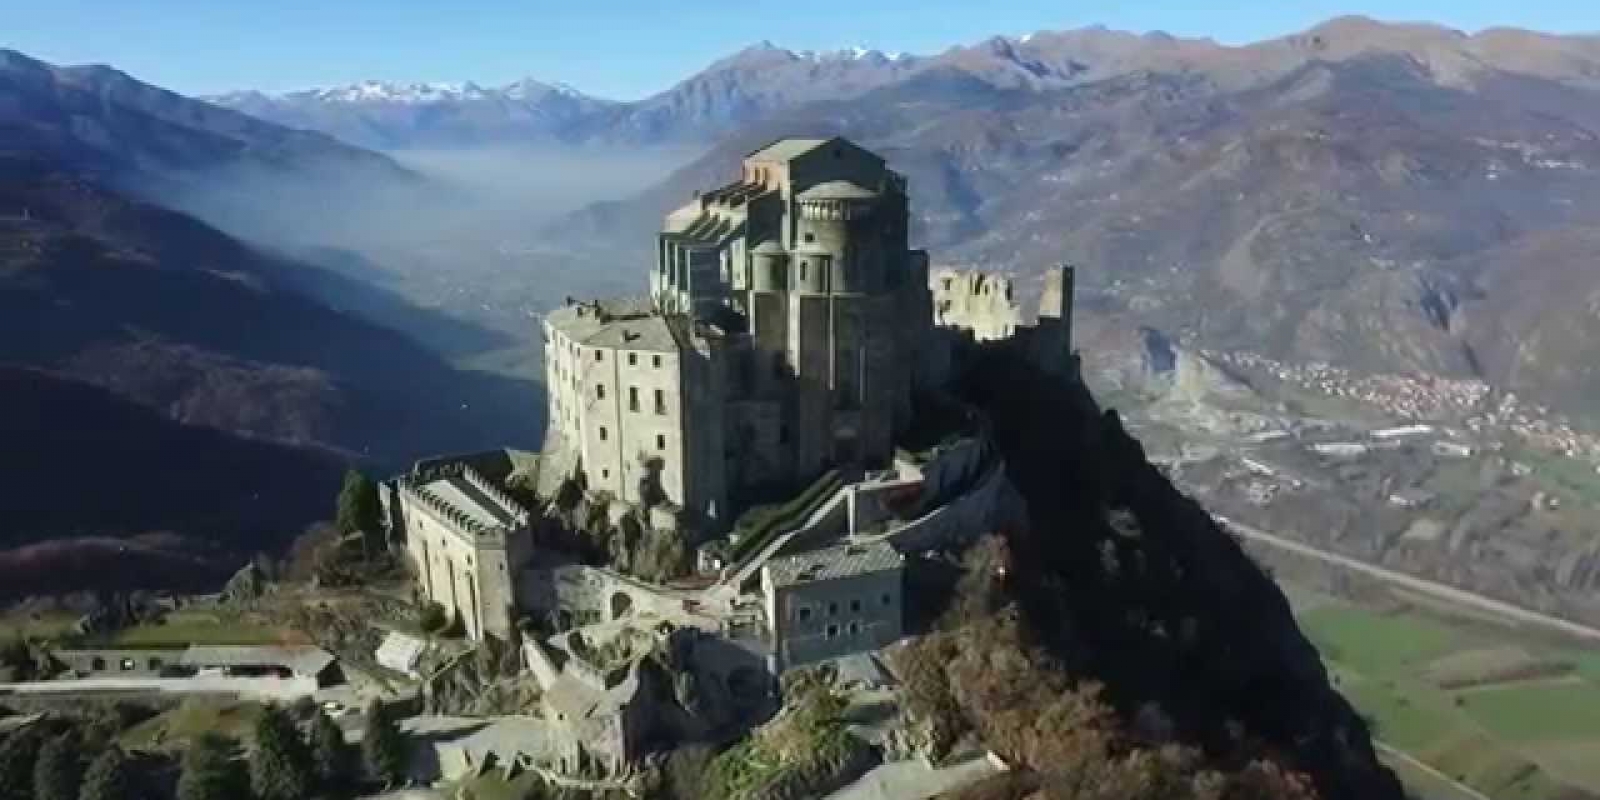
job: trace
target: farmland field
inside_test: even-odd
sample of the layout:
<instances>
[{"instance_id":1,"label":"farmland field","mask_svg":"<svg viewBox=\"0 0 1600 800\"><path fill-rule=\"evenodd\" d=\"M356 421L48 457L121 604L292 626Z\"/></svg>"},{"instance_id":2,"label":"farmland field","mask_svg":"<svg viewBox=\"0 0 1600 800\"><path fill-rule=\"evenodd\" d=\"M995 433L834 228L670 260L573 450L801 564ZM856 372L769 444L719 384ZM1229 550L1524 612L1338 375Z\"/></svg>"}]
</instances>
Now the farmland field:
<instances>
[{"instance_id":1,"label":"farmland field","mask_svg":"<svg viewBox=\"0 0 1600 800\"><path fill-rule=\"evenodd\" d=\"M1486 625L1481 618L1448 618L1435 607L1402 607L1396 611L1373 611L1342 600L1295 604L1302 630L1321 652L1342 693L1373 725L1373 737L1494 800L1551 800L1600 796L1584 792L1600 785L1600 651L1552 645L1548 638L1531 637L1514 629ZM1439 785L1424 786L1415 769L1407 774L1416 790L1439 796Z\"/></svg>"},{"instance_id":2,"label":"farmland field","mask_svg":"<svg viewBox=\"0 0 1600 800\"><path fill-rule=\"evenodd\" d=\"M1326 659L1351 667L1365 675L1377 675L1425 661L1450 651L1457 635L1447 628L1420 618L1387 615L1346 606L1327 606L1304 613L1300 622Z\"/></svg>"},{"instance_id":3,"label":"farmland field","mask_svg":"<svg viewBox=\"0 0 1600 800\"><path fill-rule=\"evenodd\" d=\"M185 647L189 645L242 645L283 643L299 640L294 635L278 627L244 621L224 620L214 614L203 612L178 611L169 614L158 622L138 625L120 632L113 641L114 645L128 647Z\"/></svg>"},{"instance_id":4,"label":"farmland field","mask_svg":"<svg viewBox=\"0 0 1600 800\"><path fill-rule=\"evenodd\" d=\"M1464 706L1468 714L1498 737L1515 741L1556 741L1600 739L1600 687L1579 678L1565 680L1512 684L1464 693Z\"/></svg>"}]
</instances>

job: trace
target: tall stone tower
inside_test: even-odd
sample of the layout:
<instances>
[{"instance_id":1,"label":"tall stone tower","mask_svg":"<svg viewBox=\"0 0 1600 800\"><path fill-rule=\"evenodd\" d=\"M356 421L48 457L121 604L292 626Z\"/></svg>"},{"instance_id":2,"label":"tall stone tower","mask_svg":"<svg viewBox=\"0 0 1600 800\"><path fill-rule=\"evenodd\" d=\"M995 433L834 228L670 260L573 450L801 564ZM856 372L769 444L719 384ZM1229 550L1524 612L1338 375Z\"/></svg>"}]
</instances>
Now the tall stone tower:
<instances>
[{"instance_id":1,"label":"tall stone tower","mask_svg":"<svg viewBox=\"0 0 1600 800\"><path fill-rule=\"evenodd\" d=\"M1075 371L1072 334L1073 307L1075 287L1075 266L1062 264L1047 271L1040 301L1034 358L1040 368L1056 374L1070 374Z\"/></svg>"},{"instance_id":2,"label":"tall stone tower","mask_svg":"<svg viewBox=\"0 0 1600 800\"><path fill-rule=\"evenodd\" d=\"M784 139L748 155L736 182L704 194L669 216L660 240L660 258L651 285L658 306L741 335L724 411L736 429L727 432L727 441L751 463L729 464L730 477L739 472L755 482L800 480L832 464L874 464L889 460L894 433L909 420L915 360L932 319L926 254L908 248L908 207L905 178L887 168L883 159L843 139Z\"/></svg>"}]
</instances>

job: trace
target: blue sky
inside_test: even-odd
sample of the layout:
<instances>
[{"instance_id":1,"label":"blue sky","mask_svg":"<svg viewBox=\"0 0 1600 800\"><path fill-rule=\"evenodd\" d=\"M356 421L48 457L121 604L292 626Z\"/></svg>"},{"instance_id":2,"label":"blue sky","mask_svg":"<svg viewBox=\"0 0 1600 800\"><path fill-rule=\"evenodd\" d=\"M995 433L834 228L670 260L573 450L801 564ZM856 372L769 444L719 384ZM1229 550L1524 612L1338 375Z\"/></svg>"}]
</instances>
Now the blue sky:
<instances>
[{"instance_id":1,"label":"blue sky","mask_svg":"<svg viewBox=\"0 0 1600 800\"><path fill-rule=\"evenodd\" d=\"M855 45L923 54L994 35L1099 25L1134 31L1158 30L1238 44L1297 31L1335 15L1359 13L1390 20L1431 20L1470 31L1503 24L1559 32L1600 32L1600 1L1581 0L1389 0L1385 2L1281 0L1093 2L1034 0L798 0L787 4L759 0L481 0L449 3L427 0L0 0L0 44L55 63L110 63L152 83L193 94L238 88L293 89L361 80L471 80L494 85L525 76L564 82L598 95L629 100L661 90L717 58L764 38L793 49L837 49Z\"/></svg>"}]
</instances>

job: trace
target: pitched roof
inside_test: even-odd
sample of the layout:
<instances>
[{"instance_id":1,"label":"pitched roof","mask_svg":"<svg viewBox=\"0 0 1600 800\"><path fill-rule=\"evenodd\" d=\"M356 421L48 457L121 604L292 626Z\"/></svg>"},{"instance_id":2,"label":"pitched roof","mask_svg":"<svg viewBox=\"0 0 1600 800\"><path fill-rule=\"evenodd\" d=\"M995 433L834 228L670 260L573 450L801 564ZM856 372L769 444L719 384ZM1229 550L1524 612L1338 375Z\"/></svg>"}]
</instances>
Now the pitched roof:
<instances>
[{"instance_id":1,"label":"pitched roof","mask_svg":"<svg viewBox=\"0 0 1600 800\"><path fill-rule=\"evenodd\" d=\"M837 546L773 559L764 567L773 586L783 586L839 579L902 568L902 557L892 546L885 542L875 542L870 544Z\"/></svg>"},{"instance_id":2,"label":"pitched roof","mask_svg":"<svg viewBox=\"0 0 1600 800\"><path fill-rule=\"evenodd\" d=\"M679 349L679 341L671 321L664 315L650 311L641 312L632 302L608 301L597 313L593 306L580 304L556 309L547 316L550 325L581 345L616 349L676 353Z\"/></svg>"},{"instance_id":3,"label":"pitched roof","mask_svg":"<svg viewBox=\"0 0 1600 800\"><path fill-rule=\"evenodd\" d=\"M750 160L786 162L805 154L833 140L832 139L816 138L787 138L781 139L751 153L746 157Z\"/></svg>"},{"instance_id":4,"label":"pitched roof","mask_svg":"<svg viewBox=\"0 0 1600 800\"><path fill-rule=\"evenodd\" d=\"M318 647L307 645L285 646L211 646L195 645L186 649L180 659L181 664L199 667L234 666L280 666L289 668L298 675L316 675L335 661L334 656Z\"/></svg>"},{"instance_id":5,"label":"pitched roof","mask_svg":"<svg viewBox=\"0 0 1600 800\"><path fill-rule=\"evenodd\" d=\"M428 648L428 641L399 631L390 631L376 650L374 656L376 661L382 666L404 673L410 673L415 669L422 654Z\"/></svg>"}]
</instances>

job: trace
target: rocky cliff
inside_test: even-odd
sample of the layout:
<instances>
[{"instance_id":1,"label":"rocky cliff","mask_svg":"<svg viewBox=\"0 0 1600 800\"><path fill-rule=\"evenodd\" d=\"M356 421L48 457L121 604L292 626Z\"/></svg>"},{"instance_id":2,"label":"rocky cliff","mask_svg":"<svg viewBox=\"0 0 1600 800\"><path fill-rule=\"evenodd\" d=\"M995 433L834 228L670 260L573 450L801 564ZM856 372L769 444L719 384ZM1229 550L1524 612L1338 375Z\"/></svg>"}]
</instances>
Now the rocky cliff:
<instances>
[{"instance_id":1,"label":"rocky cliff","mask_svg":"<svg viewBox=\"0 0 1600 800\"><path fill-rule=\"evenodd\" d=\"M1148 744L1192 746L1215 768L1245 774L1261 762L1308 777L1317 795L1324 798L1400 798L1400 784L1377 760L1366 724L1331 685L1316 651L1296 626L1286 599L1273 581L1202 508L1176 490L1150 462L1113 411L1102 412L1084 387L1049 380L1020 357L1000 349L986 354L964 378L964 393L995 420L995 435L1030 513L1027 529L1004 532L1008 551L1005 587L1017 605L1019 635L1077 685L1090 681L1104 685L1101 697L1130 730L1143 730ZM1139 722L1155 714L1163 719L1158 727Z\"/></svg>"}]
</instances>

